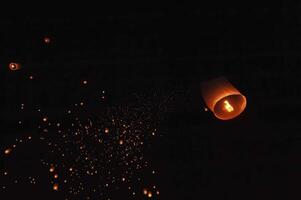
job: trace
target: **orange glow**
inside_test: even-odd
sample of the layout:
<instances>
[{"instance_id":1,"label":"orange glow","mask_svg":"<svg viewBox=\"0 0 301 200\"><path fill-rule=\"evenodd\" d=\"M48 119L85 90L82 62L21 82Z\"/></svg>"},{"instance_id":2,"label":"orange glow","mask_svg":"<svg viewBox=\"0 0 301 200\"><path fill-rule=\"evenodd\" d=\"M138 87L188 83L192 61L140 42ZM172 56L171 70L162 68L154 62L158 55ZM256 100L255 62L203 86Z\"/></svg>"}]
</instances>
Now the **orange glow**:
<instances>
[{"instance_id":1,"label":"orange glow","mask_svg":"<svg viewBox=\"0 0 301 200\"><path fill-rule=\"evenodd\" d=\"M147 195L148 193L147 189L144 189L143 192L144 195Z\"/></svg>"},{"instance_id":2,"label":"orange glow","mask_svg":"<svg viewBox=\"0 0 301 200\"><path fill-rule=\"evenodd\" d=\"M105 128L104 132L107 133L109 133L109 129L107 128Z\"/></svg>"},{"instance_id":3,"label":"orange glow","mask_svg":"<svg viewBox=\"0 0 301 200\"><path fill-rule=\"evenodd\" d=\"M238 116L243 112L246 107L247 101L246 97L239 92L229 81L224 78L217 78L201 83L201 90L204 101L209 110L211 110L215 116L219 119L224 120L229 120L234 118Z\"/></svg>"},{"instance_id":4,"label":"orange glow","mask_svg":"<svg viewBox=\"0 0 301 200\"><path fill-rule=\"evenodd\" d=\"M224 102L224 107L228 112L232 112L234 109L230 103L226 100Z\"/></svg>"},{"instance_id":5,"label":"orange glow","mask_svg":"<svg viewBox=\"0 0 301 200\"><path fill-rule=\"evenodd\" d=\"M59 187L59 186L56 182L53 186L53 190L56 191L58 191Z\"/></svg>"},{"instance_id":6,"label":"orange glow","mask_svg":"<svg viewBox=\"0 0 301 200\"><path fill-rule=\"evenodd\" d=\"M10 70L15 71L20 69L21 67L22 66L18 63L10 63L9 66Z\"/></svg>"},{"instance_id":7,"label":"orange glow","mask_svg":"<svg viewBox=\"0 0 301 200\"><path fill-rule=\"evenodd\" d=\"M52 40L48 37L45 37L44 39L44 43L49 44L51 41Z\"/></svg>"},{"instance_id":8,"label":"orange glow","mask_svg":"<svg viewBox=\"0 0 301 200\"><path fill-rule=\"evenodd\" d=\"M148 192L147 196L150 198L152 197L152 192Z\"/></svg>"},{"instance_id":9,"label":"orange glow","mask_svg":"<svg viewBox=\"0 0 301 200\"><path fill-rule=\"evenodd\" d=\"M55 174L54 177L56 180L58 178L58 174Z\"/></svg>"},{"instance_id":10,"label":"orange glow","mask_svg":"<svg viewBox=\"0 0 301 200\"><path fill-rule=\"evenodd\" d=\"M11 153L11 149L6 149L4 153L7 155Z\"/></svg>"}]
</instances>

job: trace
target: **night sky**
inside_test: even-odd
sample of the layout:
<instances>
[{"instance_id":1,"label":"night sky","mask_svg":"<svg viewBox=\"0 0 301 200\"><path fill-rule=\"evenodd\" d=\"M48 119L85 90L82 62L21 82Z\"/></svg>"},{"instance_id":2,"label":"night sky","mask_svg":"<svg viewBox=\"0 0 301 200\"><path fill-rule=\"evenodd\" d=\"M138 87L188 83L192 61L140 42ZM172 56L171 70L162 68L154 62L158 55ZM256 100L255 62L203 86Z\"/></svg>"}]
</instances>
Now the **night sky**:
<instances>
[{"instance_id":1,"label":"night sky","mask_svg":"<svg viewBox=\"0 0 301 200\"><path fill-rule=\"evenodd\" d=\"M272 7L258 5L155 9L107 10L91 16L39 16L5 17L0 19L0 86L1 90L0 147L0 199L47 199L72 200L171 199L175 200L216 199L299 199L301 183L301 145L300 141L301 81L300 5L281 5ZM244 112L235 119L224 121L217 119L211 111L205 111L206 105L201 97L200 82L221 76L226 77L247 99L247 106ZM9 69L10 62L19 64L20 68L16 70Z\"/></svg>"}]
</instances>

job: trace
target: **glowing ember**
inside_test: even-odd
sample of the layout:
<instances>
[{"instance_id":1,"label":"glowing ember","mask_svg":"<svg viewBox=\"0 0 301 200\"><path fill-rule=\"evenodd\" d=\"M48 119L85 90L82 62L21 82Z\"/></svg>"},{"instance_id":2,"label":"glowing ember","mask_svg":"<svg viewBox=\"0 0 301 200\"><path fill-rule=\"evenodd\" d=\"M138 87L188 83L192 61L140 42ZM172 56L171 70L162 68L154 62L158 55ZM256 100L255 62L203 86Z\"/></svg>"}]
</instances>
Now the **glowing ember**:
<instances>
[{"instance_id":1,"label":"glowing ember","mask_svg":"<svg viewBox=\"0 0 301 200\"><path fill-rule=\"evenodd\" d=\"M11 149L6 149L4 153L7 155L11 153Z\"/></svg>"},{"instance_id":2,"label":"glowing ember","mask_svg":"<svg viewBox=\"0 0 301 200\"><path fill-rule=\"evenodd\" d=\"M52 166L53 167L50 167L49 171L52 172L56 171L54 170L56 169Z\"/></svg>"},{"instance_id":3,"label":"glowing ember","mask_svg":"<svg viewBox=\"0 0 301 200\"><path fill-rule=\"evenodd\" d=\"M58 191L59 187L58 184L54 184L53 186L53 190L56 191Z\"/></svg>"},{"instance_id":4,"label":"glowing ember","mask_svg":"<svg viewBox=\"0 0 301 200\"><path fill-rule=\"evenodd\" d=\"M10 69L14 71L17 70L19 70L21 66L19 63L10 63L9 66Z\"/></svg>"},{"instance_id":5,"label":"glowing ember","mask_svg":"<svg viewBox=\"0 0 301 200\"><path fill-rule=\"evenodd\" d=\"M148 193L147 189L144 189L143 192L144 195L147 195Z\"/></svg>"},{"instance_id":6,"label":"glowing ember","mask_svg":"<svg viewBox=\"0 0 301 200\"><path fill-rule=\"evenodd\" d=\"M47 44L48 44L52 41L51 40L49 37L45 37L44 39L44 43Z\"/></svg>"},{"instance_id":7,"label":"glowing ember","mask_svg":"<svg viewBox=\"0 0 301 200\"><path fill-rule=\"evenodd\" d=\"M224 107L228 112L232 112L234 109L231 105L226 99L224 102Z\"/></svg>"}]
</instances>

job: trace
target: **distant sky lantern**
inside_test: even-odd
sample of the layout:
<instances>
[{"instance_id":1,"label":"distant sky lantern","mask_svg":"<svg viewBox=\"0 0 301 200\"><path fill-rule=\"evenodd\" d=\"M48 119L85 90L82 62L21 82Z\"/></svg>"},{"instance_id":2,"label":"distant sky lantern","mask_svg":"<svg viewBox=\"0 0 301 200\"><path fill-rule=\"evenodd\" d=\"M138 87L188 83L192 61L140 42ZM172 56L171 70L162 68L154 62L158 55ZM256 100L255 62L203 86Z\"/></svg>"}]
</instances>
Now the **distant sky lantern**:
<instances>
[{"instance_id":1,"label":"distant sky lantern","mask_svg":"<svg viewBox=\"0 0 301 200\"><path fill-rule=\"evenodd\" d=\"M56 191L58 191L59 187L59 186L56 182L53 186L53 190Z\"/></svg>"},{"instance_id":2,"label":"distant sky lantern","mask_svg":"<svg viewBox=\"0 0 301 200\"><path fill-rule=\"evenodd\" d=\"M247 102L246 97L239 92L229 81L224 78L218 78L207 81L201 83L201 89L202 95L207 106L214 114L218 119L225 120L229 120L234 118L241 114L244 110L246 106Z\"/></svg>"},{"instance_id":3,"label":"distant sky lantern","mask_svg":"<svg viewBox=\"0 0 301 200\"><path fill-rule=\"evenodd\" d=\"M9 66L10 70L15 71L20 69L21 67L22 66L18 63L10 63Z\"/></svg>"},{"instance_id":4,"label":"distant sky lantern","mask_svg":"<svg viewBox=\"0 0 301 200\"><path fill-rule=\"evenodd\" d=\"M44 37L44 42L45 44L49 44L51 41L50 37L46 37L48 36Z\"/></svg>"}]
</instances>

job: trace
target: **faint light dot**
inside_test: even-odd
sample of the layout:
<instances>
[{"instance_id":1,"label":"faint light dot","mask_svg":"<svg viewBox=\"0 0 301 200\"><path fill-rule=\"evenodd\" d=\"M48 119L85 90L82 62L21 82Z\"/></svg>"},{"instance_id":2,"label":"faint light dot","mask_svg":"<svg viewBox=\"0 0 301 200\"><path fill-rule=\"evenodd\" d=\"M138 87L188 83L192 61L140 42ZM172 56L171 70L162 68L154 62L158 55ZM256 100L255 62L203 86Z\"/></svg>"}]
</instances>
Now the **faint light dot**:
<instances>
[{"instance_id":1,"label":"faint light dot","mask_svg":"<svg viewBox=\"0 0 301 200\"><path fill-rule=\"evenodd\" d=\"M147 189L144 189L143 192L144 195L147 195L148 193Z\"/></svg>"},{"instance_id":2,"label":"faint light dot","mask_svg":"<svg viewBox=\"0 0 301 200\"><path fill-rule=\"evenodd\" d=\"M83 106L85 104L82 102L80 102L80 105Z\"/></svg>"},{"instance_id":3,"label":"faint light dot","mask_svg":"<svg viewBox=\"0 0 301 200\"><path fill-rule=\"evenodd\" d=\"M54 170L56 169L52 166L53 167L50 167L49 171L52 172L56 171Z\"/></svg>"},{"instance_id":4,"label":"faint light dot","mask_svg":"<svg viewBox=\"0 0 301 200\"><path fill-rule=\"evenodd\" d=\"M5 177L7 174L8 176L8 172L4 172Z\"/></svg>"},{"instance_id":5,"label":"faint light dot","mask_svg":"<svg viewBox=\"0 0 301 200\"><path fill-rule=\"evenodd\" d=\"M31 75L30 77L29 75L29 79L32 80L35 78Z\"/></svg>"},{"instance_id":6,"label":"faint light dot","mask_svg":"<svg viewBox=\"0 0 301 200\"><path fill-rule=\"evenodd\" d=\"M155 171L153 169L152 174L155 174Z\"/></svg>"},{"instance_id":7,"label":"faint light dot","mask_svg":"<svg viewBox=\"0 0 301 200\"><path fill-rule=\"evenodd\" d=\"M48 120L47 116L46 118L45 116L43 119L44 122L47 122Z\"/></svg>"},{"instance_id":8,"label":"faint light dot","mask_svg":"<svg viewBox=\"0 0 301 200\"><path fill-rule=\"evenodd\" d=\"M28 136L28 139L31 140L33 138L30 136Z\"/></svg>"},{"instance_id":9,"label":"faint light dot","mask_svg":"<svg viewBox=\"0 0 301 200\"><path fill-rule=\"evenodd\" d=\"M208 108L206 107L204 107L204 111L207 112L208 110Z\"/></svg>"},{"instance_id":10,"label":"faint light dot","mask_svg":"<svg viewBox=\"0 0 301 200\"><path fill-rule=\"evenodd\" d=\"M58 178L58 174L55 174L54 177L56 180Z\"/></svg>"},{"instance_id":11,"label":"faint light dot","mask_svg":"<svg viewBox=\"0 0 301 200\"><path fill-rule=\"evenodd\" d=\"M150 199L152 197L152 193L150 192L149 191L147 195Z\"/></svg>"},{"instance_id":12,"label":"faint light dot","mask_svg":"<svg viewBox=\"0 0 301 200\"><path fill-rule=\"evenodd\" d=\"M57 183L53 185L53 189L54 191L58 191L59 186L58 185Z\"/></svg>"},{"instance_id":13,"label":"faint light dot","mask_svg":"<svg viewBox=\"0 0 301 200\"><path fill-rule=\"evenodd\" d=\"M122 178L123 183L125 180L125 178Z\"/></svg>"},{"instance_id":14,"label":"faint light dot","mask_svg":"<svg viewBox=\"0 0 301 200\"><path fill-rule=\"evenodd\" d=\"M155 193L158 195L161 193L158 191Z\"/></svg>"},{"instance_id":15,"label":"faint light dot","mask_svg":"<svg viewBox=\"0 0 301 200\"><path fill-rule=\"evenodd\" d=\"M10 63L9 66L9 68L13 71L17 70L21 68L21 65L18 63Z\"/></svg>"},{"instance_id":16,"label":"faint light dot","mask_svg":"<svg viewBox=\"0 0 301 200\"><path fill-rule=\"evenodd\" d=\"M104 133L109 133L109 129L107 128L106 127L104 131L106 132Z\"/></svg>"},{"instance_id":17,"label":"faint light dot","mask_svg":"<svg viewBox=\"0 0 301 200\"><path fill-rule=\"evenodd\" d=\"M123 145L123 140L120 140L119 143L121 145Z\"/></svg>"},{"instance_id":18,"label":"faint light dot","mask_svg":"<svg viewBox=\"0 0 301 200\"><path fill-rule=\"evenodd\" d=\"M3 152L7 155L11 153L11 149L7 149Z\"/></svg>"},{"instance_id":19,"label":"faint light dot","mask_svg":"<svg viewBox=\"0 0 301 200\"><path fill-rule=\"evenodd\" d=\"M85 85L89 82L86 80L84 80L83 83Z\"/></svg>"},{"instance_id":20,"label":"faint light dot","mask_svg":"<svg viewBox=\"0 0 301 200\"><path fill-rule=\"evenodd\" d=\"M45 44L49 44L51 41L52 40L48 37L44 37L44 40L43 40Z\"/></svg>"}]
</instances>

